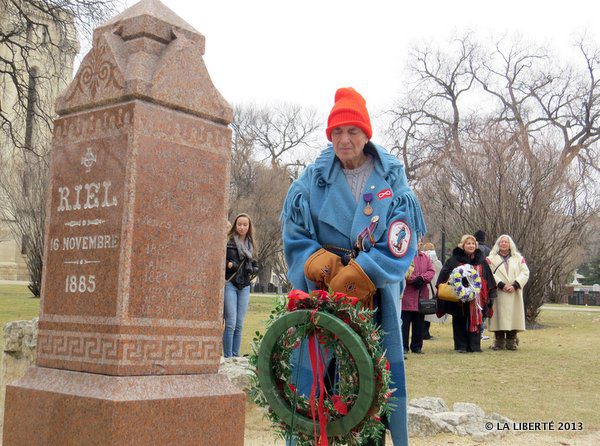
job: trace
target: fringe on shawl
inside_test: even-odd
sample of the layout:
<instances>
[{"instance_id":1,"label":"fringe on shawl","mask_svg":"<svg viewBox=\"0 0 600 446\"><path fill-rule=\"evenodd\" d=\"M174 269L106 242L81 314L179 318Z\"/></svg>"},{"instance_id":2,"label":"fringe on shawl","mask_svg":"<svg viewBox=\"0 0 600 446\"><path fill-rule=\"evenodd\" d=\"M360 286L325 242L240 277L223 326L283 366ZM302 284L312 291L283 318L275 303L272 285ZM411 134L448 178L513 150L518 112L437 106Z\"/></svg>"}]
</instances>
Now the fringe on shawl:
<instances>
[{"instance_id":1,"label":"fringe on shawl","mask_svg":"<svg viewBox=\"0 0 600 446\"><path fill-rule=\"evenodd\" d=\"M304 175L310 175L314 177L308 182L314 181L325 184L330 181L331 171L337 167L333 161L335 154L332 146L328 145L321 153L312 165L306 169L300 179L293 183L284 202L280 218L283 224L287 219L306 229L312 237L316 239L316 231L313 224L307 199L308 191L298 182L305 181ZM419 237L426 235L426 226L421 207L413 191L408 185L404 171L404 166L392 155L379 146L372 144L372 151L380 157L381 166L374 164L381 175L385 175L386 181L390 184L401 183L394 187L395 202L389 209L395 209L397 205L406 206L408 224Z\"/></svg>"},{"instance_id":2,"label":"fringe on shawl","mask_svg":"<svg viewBox=\"0 0 600 446\"><path fill-rule=\"evenodd\" d=\"M406 209L406 217L409 225L417 235L417 239L426 234L426 226L421 207L414 193L410 188L406 187L401 190L399 195L395 199L396 203L391 206L391 209L395 209L397 205L403 206L404 205Z\"/></svg>"},{"instance_id":3,"label":"fringe on shawl","mask_svg":"<svg viewBox=\"0 0 600 446\"><path fill-rule=\"evenodd\" d=\"M293 183L289 190L283 205L282 211L280 215L280 219L283 224L288 220L308 231L311 237L316 239L316 231L311 217L309 203L305 196L306 191L295 183Z\"/></svg>"}]
</instances>

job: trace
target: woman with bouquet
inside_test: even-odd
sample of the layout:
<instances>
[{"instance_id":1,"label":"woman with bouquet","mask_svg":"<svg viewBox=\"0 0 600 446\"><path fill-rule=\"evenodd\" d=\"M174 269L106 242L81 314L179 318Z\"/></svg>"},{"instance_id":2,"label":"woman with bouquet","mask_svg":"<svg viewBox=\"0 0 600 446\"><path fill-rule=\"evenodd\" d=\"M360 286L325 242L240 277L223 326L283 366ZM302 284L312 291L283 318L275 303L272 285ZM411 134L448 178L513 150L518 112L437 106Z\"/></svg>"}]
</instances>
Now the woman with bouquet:
<instances>
[{"instance_id":1,"label":"woman with bouquet","mask_svg":"<svg viewBox=\"0 0 600 446\"><path fill-rule=\"evenodd\" d=\"M481 333L483 314L488 314L496 294L496 282L484 255L478 248L477 241L473 235L465 234L461 239L457 247L453 250L452 255L444 264L438 278L436 286L447 282L454 269L461 265L470 265L474 267L481 279L481 291L476 298L468 302L454 302L438 299L438 316L448 313L452 315L454 349L460 353L481 352Z\"/></svg>"}]
</instances>

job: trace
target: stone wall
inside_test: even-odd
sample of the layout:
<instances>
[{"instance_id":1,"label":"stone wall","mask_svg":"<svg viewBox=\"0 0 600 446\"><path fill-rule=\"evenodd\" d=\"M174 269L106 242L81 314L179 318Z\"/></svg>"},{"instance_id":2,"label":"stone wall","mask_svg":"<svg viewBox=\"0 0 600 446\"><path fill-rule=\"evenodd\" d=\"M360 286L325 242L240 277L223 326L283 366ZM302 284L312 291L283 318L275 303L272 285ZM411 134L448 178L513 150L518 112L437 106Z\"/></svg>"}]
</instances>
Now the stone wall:
<instances>
[{"instance_id":1,"label":"stone wall","mask_svg":"<svg viewBox=\"0 0 600 446\"><path fill-rule=\"evenodd\" d=\"M11 262L0 262L0 280L19 281L29 281L29 274L26 266L23 260L23 263Z\"/></svg>"},{"instance_id":2,"label":"stone wall","mask_svg":"<svg viewBox=\"0 0 600 446\"><path fill-rule=\"evenodd\" d=\"M7 385L22 377L27 369L35 363L38 322L38 318L29 321L23 320L10 322L4 326L4 345L0 369L0 433L4 417L4 411L5 389Z\"/></svg>"}]
</instances>

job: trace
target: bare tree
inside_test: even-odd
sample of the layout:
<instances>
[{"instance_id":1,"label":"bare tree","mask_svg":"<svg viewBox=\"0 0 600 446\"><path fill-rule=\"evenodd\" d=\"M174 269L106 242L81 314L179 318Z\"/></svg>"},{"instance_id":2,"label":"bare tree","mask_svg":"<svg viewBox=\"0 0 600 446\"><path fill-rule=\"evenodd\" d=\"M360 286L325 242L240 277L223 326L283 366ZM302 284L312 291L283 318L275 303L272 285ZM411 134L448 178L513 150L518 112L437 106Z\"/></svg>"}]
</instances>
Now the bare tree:
<instances>
[{"instance_id":1,"label":"bare tree","mask_svg":"<svg viewBox=\"0 0 600 446\"><path fill-rule=\"evenodd\" d=\"M303 108L295 104L282 103L271 106L257 107L253 105L241 106L236 107L236 115L245 126L243 129L233 124L234 131L239 130L241 139L251 143L255 151L254 155L258 161L268 161L273 166L279 166L290 163L294 164L305 158L305 153L314 151L316 132L321 128L316 112L312 109Z\"/></svg>"},{"instance_id":2,"label":"bare tree","mask_svg":"<svg viewBox=\"0 0 600 446\"><path fill-rule=\"evenodd\" d=\"M578 66L563 66L545 50L497 40L491 48L474 43L471 35L456 40L456 46L447 53L428 49L415 51L413 58L415 81L411 92L400 101L408 106L396 107L388 113L391 120L388 132L399 157L404 159L413 182L417 182L426 213L435 228L444 227L455 242L460 235L481 228L493 237L509 232L523 251L533 274L525 290L527 321L534 323L543 302L553 297L576 262L580 249L592 235L586 228L598 214L600 207L597 196L598 142L600 138L599 50L589 43L581 41L577 45L582 61Z\"/></svg>"},{"instance_id":3,"label":"bare tree","mask_svg":"<svg viewBox=\"0 0 600 446\"><path fill-rule=\"evenodd\" d=\"M235 106L233 120L231 124L232 132L232 147L231 170L230 193L230 202L235 202L240 198L246 196L252 192L253 185L256 180L256 141L253 130L256 120L256 115L254 107L247 107Z\"/></svg>"},{"instance_id":4,"label":"bare tree","mask_svg":"<svg viewBox=\"0 0 600 446\"><path fill-rule=\"evenodd\" d=\"M433 161L437 161L451 153L459 154L463 151L460 133L464 128L463 111L460 101L471 89L475 81L475 72L473 68L478 60L479 49L468 36L465 37L454 39L451 53L447 54L438 49L424 48L417 48L412 51L410 70L414 78L411 87L412 94L399 100L394 108L387 113L391 120L386 133L389 139L390 150L403 160L409 181L423 175L422 168Z\"/></svg>"},{"instance_id":5,"label":"bare tree","mask_svg":"<svg viewBox=\"0 0 600 446\"><path fill-rule=\"evenodd\" d=\"M229 203L232 216L242 212L248 213L253 220L258 248L257 259L260 265L259 282L264 290L271 280L272 271L278 276L283 275L288 271L281 271L280 256L282 251L281 225L279 218L283 202L290 183L289 174L285 169L268 165L256 165L256 181L253 186L251 193L239 198L234 202Z\"/></svg>"},{"instance_id":6,"label":"bare tree","mask_svg":"<svg viewBox=\"0 0 600 446\"><path fill-rule=\"evenodd\" d=\"M88 40L95 25L107 19L114 12L115 0L0 0L0 83L2 95L0 101L0 220L7 221L14 238L22 242L30 277L30 289L36 297L40 294L43 248L45 206L49 159L49 153L55 98L72 77L73 60L78 50L77 31Z\"/></svg>"},{"instance_id":7,"label":"bare tree","mask_svg":"<svg viewBox=\"0 0 600 446\"><path fill-rule=\"evenodd\" d=\"M0 216L11 223L9 227L13 235L20 238L30 279L28 287L35 297L40 297L43 259L45 212L45 206L48 183L48 167L44 158L40 157L32 158L28 163L24 163L19 159L12 158L8 159L0 157L2 164L0 171L0 194L5 201L5 205L0 206Z\"/></svg>"},{"instance_id":8,"label":"bare tree","mask_svg":"<svg viewBox=\"0 0 600 446\"><path fill-rule=\"evenodd\" d=\"M314 112L305 110L297 105L282 104L272 107L238 106L234 108L232 156L230 192L230 219L240 212L245 212L252 216L257 236L258 260L262 267L259 280L263 286L269 283L273 272L279 277L281 283L286 284L287 267L282 256L281 226L279 218L283 202L292 179L296 177L312 154L315 140L319 128Z\"/></svg>"},{"instance_id":9,"label":"bare tree","mask_svg":"<svg viewBox=\"0 0 600 446\"><path fill-rule=\"evenodd\" d=\"M4 90L13 93L10 101L5 96L0 104L0 126L11 145L18 149L25 150L44 156L37 144L32 144L32 134L31 123L35 122L37 127L45 127L47 131L52 128L53 110L53 101L58 89L65 88L61 74L65 66L72 67L72 60L79 48L76 30L89 40L93 28L99 23L105 21L115 10L115 0L0 0L0 70ZM44 95L46 100L32 101L31 94Z\"/></svg>"}]
</instances>

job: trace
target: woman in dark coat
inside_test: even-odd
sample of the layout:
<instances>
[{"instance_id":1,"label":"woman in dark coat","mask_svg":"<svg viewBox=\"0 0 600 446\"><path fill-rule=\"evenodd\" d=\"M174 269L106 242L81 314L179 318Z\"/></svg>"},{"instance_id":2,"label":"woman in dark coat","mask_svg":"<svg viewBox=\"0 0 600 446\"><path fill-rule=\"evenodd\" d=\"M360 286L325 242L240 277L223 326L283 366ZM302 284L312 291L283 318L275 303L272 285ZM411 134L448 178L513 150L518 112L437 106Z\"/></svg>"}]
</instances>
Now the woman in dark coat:
<instances>
[{"instance_id":1,"label":"woman in dark coat","mask_svg":"<svg viewBox=\"0 0 600 446\"><path fill-rule=\"evenodd\" d=\"M496 283L485 256L478 248L476 238L471 235L463 235L459 244L453 251L452 255L445 263L439 275L436 285L447 282L452 270L460 265L469 264L475 267L482 279L482 288L479 298L467 303L438 300L438 316L448 313L452 315L454 345L454 349L460 353L473 352L481 352L481 332L482 316L489 317L489 313L496 294Z\"/></svg>"}]
</instances>

